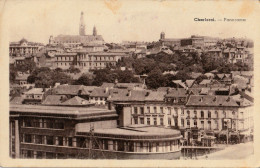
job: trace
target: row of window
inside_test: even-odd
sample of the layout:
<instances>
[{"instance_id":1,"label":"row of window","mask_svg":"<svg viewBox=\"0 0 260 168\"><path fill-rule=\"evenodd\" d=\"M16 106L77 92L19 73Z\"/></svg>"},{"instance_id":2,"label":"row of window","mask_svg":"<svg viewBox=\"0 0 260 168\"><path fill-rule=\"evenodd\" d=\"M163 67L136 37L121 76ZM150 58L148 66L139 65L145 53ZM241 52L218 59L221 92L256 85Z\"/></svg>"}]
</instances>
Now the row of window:
<instances>
[{"instance_id":1,"label":"row of window","mask_svg":"<svg viewBox=\"0 0 260 168\"><path fill-rule=\"evenodd\" d=\"M58 120L46 119L40 119L34 118L36 119L24 119L23 121L23 125L21 126L25 127L29 127L44 128L60 129L64 129L64 122Z\"/></svg>"},{"instance_id":2,"label":"row of window","mask_svg":"<svg viewBox=\"0 0 260 168\"><path fill-rule=\"evenodd\" d=\"M117 151L142 152L152 152L152 147L156 148L155 152L163 151L166 149L159 150L159 147L163 148L170 147L168 150L172 151L174 147L174 146L178 146L179 144L178 140L163 142L159 144L159 143L142 142L124 141L121 140L93 139L91 144L90 141L90 140L83 137L71 138L73 137L50 136L40 135L24 134L22 140L22 142L28 143L41 144L49 145L62 146L67 146L83 148L89 148L92 143L92 148L94 149L113 150Z\"/></svg>"},{"instance_id":3,"label":"row of window","mask_svg":"<svg viewBox=\"0 0 260 168\"><path fill-rule=\"evenodd\" d=\"M101 60L99 61L108 60L115 60L115 57L110 56L102 57L93 57L90 56L88 57L91 62L92 57L93 59L94 60ZM87 55L82 55L81 54L80 59L86 59L87 57Z\"/></svg>"},{"instance_id":4,"label":"row of window","mask_svg":"<svg viewBox=\"0 0 260 168\"><path fill-rule=\"evenodd\" d=\"M65 56L61 57L56 57L56 60L61 60L61 61L64 60L72 61L73 60L73 56L63 57ZM59 58L60 58L61 59L59 59ZM64 59L63 60L63 58L64 58Z\"/></svg>"},{"instance_id":5,"label":"row of window","mask_svg":"<svg viewBox=\"0 0 260 168\"><path fill-rule=\"evenodd\" d=\"M204 112L205 111L200 111L200 117L203 118L205 117ZM212 117L211 113L212 115L211 111L208 111L207 113L207 117L210 118ZM223 118L224 118L228 117L226 115L226 113L227 112L223 111ZM218 118L219 114L218 110L217 112L216 110L215 113L216 118ZM187 116L191 117L190 116L191 113L188 109L187 111ZM197 111L196 110L193 112L195 117L197 117ZM235 112L233 110L232 115L235 116ZM184 115L184 111L182 111L182 115Z\"/></svg>"},{"instance_id":6,"label":"row of window","mask_svg":"<svg viewBox=\"0 0 260 168\"><path fill-rule=\"evenodd\" d=\"M163 114L164 112L164 107L159 107L159 110L157 107L153 107L153 113L159 113ZM134 107L133 110L134 108L134 113L133 114L144 114L144 107L139 107L139 109L140 113L138 113L138 107ZM169 115L171 115L171 110L172 112L171 107L167 107L168 116ZM151 112L151 107L146 107L146 109L147 113L151 113L152 111ZM174 110L177 111L177 109Z\"/></svg>"},{"instance_id":7,"label":"row of window","mask_svg":"<svg viewBox=\"0 0 260 168\"><path fill-rule=\"evenodd\" d=\"M139 121L138 123L138 117L134 117L133 119L134 123L131 124L145 124L144 122L144 118L142 117L139 118L140 123ZM153 118L153 124L151 123L151 119L149 118L147 118L146 124L148 125L156 125L154 126L158 125L158 123L157 118ZM163 126L164 124L164 119L162 118L160 118L159 121L160 122L159 125Z\"/></svg>"}]
</instances>

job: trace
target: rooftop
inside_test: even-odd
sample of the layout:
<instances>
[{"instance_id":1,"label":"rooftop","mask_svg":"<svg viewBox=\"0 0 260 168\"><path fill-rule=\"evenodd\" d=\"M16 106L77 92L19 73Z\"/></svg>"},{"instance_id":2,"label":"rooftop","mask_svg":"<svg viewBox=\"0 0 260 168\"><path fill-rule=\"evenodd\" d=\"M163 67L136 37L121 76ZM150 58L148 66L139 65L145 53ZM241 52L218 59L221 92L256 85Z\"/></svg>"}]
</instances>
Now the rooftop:
<instances>
[{"instance_id":1,"label":"rooftop","mask_svg":"<svg viewBox=\"0 0 260 168\"><path fill-rule=\"evenodd\" d=\"M118 128L99 129L95 129L94 132L94 134L104 134L101 136L113 136L120 135L121 139L122 138L130 137L140 139L140 137L142 138L146 138L157 139L159 135L160 136L164 137L167 136L167 138L181 138L181 136L180 131L172 129L156 127L149 126L143 125L132 125L130 126ZM80 128L77 132L81 132Z\"/></svg>"},{"instance_id":2,"label":"rooftop","mask_svg":"<svg viewBox=\"0 0 260 168\"><path fill-rule=\"evenodd\" d=\"M59 106L31 105L18 105L10 104L10 105L9 109L10 113L14 113L36 115L46 115L59 116L59 117L63 116L70 117L68 116L78 119L89 119L103 116L116 117L117 115L115 111L114 110L110 110L99 108L90 107L86 108L78 107L67 107Z\"/></svg>"}]
</instances>

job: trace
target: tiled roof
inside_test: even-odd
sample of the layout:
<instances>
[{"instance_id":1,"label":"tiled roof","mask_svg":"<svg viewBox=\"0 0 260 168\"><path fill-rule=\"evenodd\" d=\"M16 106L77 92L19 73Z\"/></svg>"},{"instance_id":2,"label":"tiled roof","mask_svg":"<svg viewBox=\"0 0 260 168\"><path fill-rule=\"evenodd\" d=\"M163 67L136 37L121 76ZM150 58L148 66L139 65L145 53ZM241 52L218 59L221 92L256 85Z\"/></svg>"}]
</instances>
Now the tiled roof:
<instances>
[{"instance_id":1,"label":"tiled roof","mask_svg":"<svg viewBox=\"0 0 260 168\"><path fill-rule=\"evenodd\" d=\"M211 80L205 79L204 80L200 82L200 85L210 84L211 82Z\"/></svg>"},{"instance_id":2,"label":"tiled roof","mask_svg":"<svg viewBox=\"0 0 260 168\"><path fill-rule=\"evenodd\" d=\"M108 97L109 95L109 90L105 88L95 88L89 96L92 97Z\"/></svg>"},{"instance_id":3,"label":"tiled roof","mask_svg":"<svg viewBox=\"0 0 260 168\"><path fill-rule=\"evenodd\" d=\"M24 99L23 97L17 97L19 96L15 97L11 100L10 104L22 104L22 103Z\"/></svg>"},{"instance_id":4,"label":"tiled roof","mask_svg":"<svg viewBox=\"0 0 260 168\"><path fill-rule=\"evenodd\" d=\"M164 98L166 94L166 92L160 91L148 91L145 96L145 101L164 101Z\"/></svg>"},{"instance_id":5,"label":"tiled roof","mask_svg":"<svg viewBox=\"0 0 260 168\"><path fill-rule=\"evenodd\" d=\"M186 97L187 95L186 96L187 91L183 88L173 88L172 90L171 88L165 96L166 97Z\"/></svg>"},{"instance_id":6,"label":"tiled roof","mask_svg":"<svg viewBox=\"0 0 260 168\"><path fill-rule=\"evenodd\" d=\"M216 74L219 79L223 79L225 74Z\"/></svg>"},{"instance_id":7,"label":"tiled roof","mask_svg":"<svg viewBox=\"0 0 260 168\"><path fill-rule=\"evenodd\" d=\"M135 87L141 87L144 85L141 83L118 83L114 86L117 88L126 88L131 89Z\"/></svg>"},{"instance_id":8,"label":"tiled roof","mask_svg":"<svg viewBox=\"0 0 260 168\"><path fill-rule=\"evenodd\" d=\"M223 96L205 95L191 95L187 102L186 106L218 106L233 107L237 107L239 106L235 100L230 96Z\"/></svg>"},{"instance_id":9,"label":"tiled roof","mask_svg":"<svg viewBox=\"0 0 260 168\"><path fill-rule=\"evenodd\" d=\"M104 41L102 36L100 35L95 36L91 35L79 36L81 35L59 35L56 37L54 37L54 41L64 43L68 42L85 43L93 41Z\"/></svg>"},{"instance_id":10,"label":"tiled roof","mask_svg":"<svg viewBox=\"0 0 260 168\"><path fill-rule=\"evenodd\" d=\"M96 86L92 86L76 85L61 85L57 86L57 87L53 89L53 93L56 94L73 95L79 95L77 94L85 95L89 95L91 91L95 89L93 88L97 88Z\"/></svg>"},{"instance_id":11,"label":"tiled roof","mask_svg":"<svg viewBox=\"0 0 260 168\"><path fill-rule=\"evenodd\" d=\"M44 94L44 88L33 88L31 89L26 92L23 93L25 94ZM46 91L48 90L47 88Z\"/></svg>"},{"instance_id":12,"label":"tiled roof","mask_svg":"<svg viewBox=\"0 0 260 168\"><path fill-rule=\"evenodd\" d=\"M193 83L194 85L195 80L186 80L185 82L186 86L190 88L191 86L192 88Z\"/></svg>"},{"instance_id":13,"label":"tiled roof","mask_svg":"<svg viewBox=\"0 0 260 168\"><path fill-rule=\"evenodd\" d=\"M59 105L63 102L62 101L67 99L68 98L64 95L48 95L42 103L44 105Z\"/></svg>"},{"instance_id":14,"label":"tiled roof","mask_svg":"<svg viewBox=\"0 0 260 168\"><path fill-rule=\"evenodd\" d=\"M92 104L90 102L84 99L77 96L74 97L70 99L65 101L66 102L61 103L61 105L71 105L69 106L77 105L75 106L79 105L83 105Z\"/></svg>"},{"instance_id":15,"label":"tiled roof","mask_svg":"<svg viewBox=\"0 0 260 168\"><path fill-rule=\"evenodd\" d=\"M113 88L115 84L113 83L109 83L105 82L100 86L103 88Z\"/></svg>"},{"instance_id":16,"label":"tiled roof","mask_svg":"<svg viewBox=\"0 0 260 168\"><path fill-rule=\"evenodd\" d=\"M141 90L132 90L122 89L118 89L118 90L113 92L113 94L111 94L111 98L110 98L107 100L114 101L143 101L145 100L145 96L147 93L147 91Z\"/></svg>"}]
</instances>

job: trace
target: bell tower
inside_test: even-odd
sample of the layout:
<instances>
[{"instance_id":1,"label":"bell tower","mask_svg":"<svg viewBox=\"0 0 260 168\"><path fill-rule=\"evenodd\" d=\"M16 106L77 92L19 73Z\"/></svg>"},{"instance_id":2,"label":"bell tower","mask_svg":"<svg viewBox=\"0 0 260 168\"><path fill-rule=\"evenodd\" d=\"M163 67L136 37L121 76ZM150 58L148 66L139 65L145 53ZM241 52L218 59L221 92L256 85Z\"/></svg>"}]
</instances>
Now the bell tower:
<instances>
[{"instance_id":1,"label":"bell tower","mask_svg":"<svg viewBox=\"0 0 260 168\"><path fill-rule=\"evenodd\" d=\"M93 28L93 36L97 36L97 32L96 27L95 25Z\"/></svg>"},{"instance_id":2,"label":"bell tower","mask_svg":"<svg viewBox=\"0 0 260 168\"><path fill-rule=\"evenodd\" d=\"M84 14L85 13L81 12L80 22L79 29L79 34L80 36L84 36L85 34L85 27L84 18Z\"/></svg>"}]
</instances>

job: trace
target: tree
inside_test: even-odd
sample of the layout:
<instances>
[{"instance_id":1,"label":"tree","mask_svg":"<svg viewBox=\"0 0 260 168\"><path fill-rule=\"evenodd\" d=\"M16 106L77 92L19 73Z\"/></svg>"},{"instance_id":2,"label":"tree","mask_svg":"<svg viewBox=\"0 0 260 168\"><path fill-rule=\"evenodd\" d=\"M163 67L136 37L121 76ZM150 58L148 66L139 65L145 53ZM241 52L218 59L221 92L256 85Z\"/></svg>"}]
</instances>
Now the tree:
<instances>
[{"instance_id":1,"label":"tree","mask_svg":"<svg viewBox=\"0 0 260 168\"><path fill-rule=\"evenodd\" d=\"M148 87L148 88L152 89L156 89L160 87L165 86L165 79L162 73L159 68L155 68L155 69L151 71L148 75L147 79L146 80L146 84Z\"/></svg>"},{"instance_id":2,"label":"tree","mask_svg":"<svg viewBox=\"0 0 260 168\"><path fill-rule=\"evenodd\" d=\"M34 61L30 59L26 59L25 58L24 63L20 64L17 64L16 67L17 71L25 72L29 71L30 74L36 67L36 65Z\"/></svg>"},{"instance_id":3,"label":"tree","mask_svg":"<svg viewBox=\"0 0 260 168\"><path fill-rule=\"evenodd\" d=\"M87 86L92 85L92 80L87 76L89 75L83 74L79 79L78 77L78 81L77 79L74 84L79 85L86 85Z\"/></svg>"},{"instance_id":4,"label":"tree","mask_svg":"<svg viewBox=\"0 0 260 168\"><path fill-rule=\"evenodd\" d=\"M180 80L184 81L190 79L191 79L191 78L186 71L179 71L175 76L176 80Z\"/></svg>"}]
</instances>

